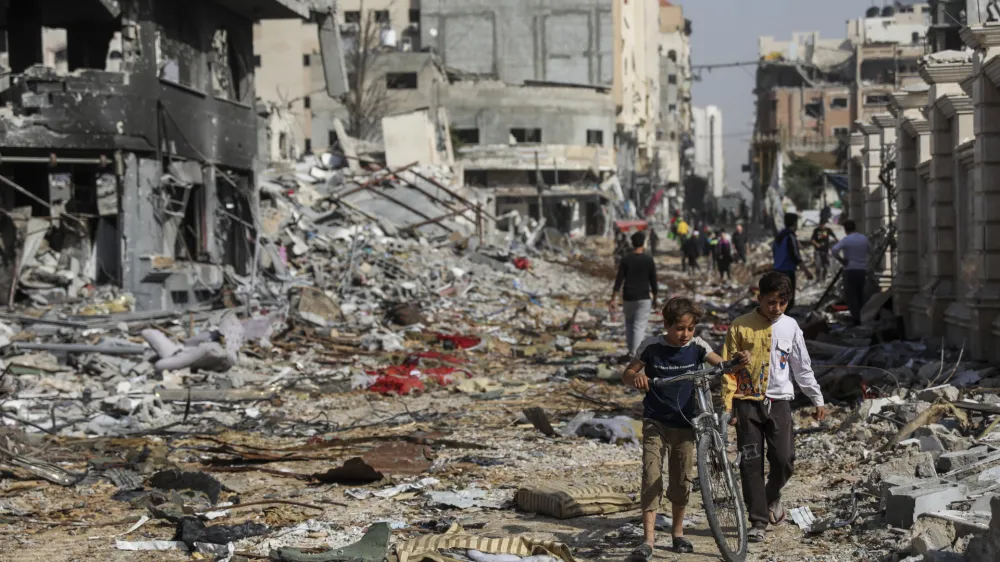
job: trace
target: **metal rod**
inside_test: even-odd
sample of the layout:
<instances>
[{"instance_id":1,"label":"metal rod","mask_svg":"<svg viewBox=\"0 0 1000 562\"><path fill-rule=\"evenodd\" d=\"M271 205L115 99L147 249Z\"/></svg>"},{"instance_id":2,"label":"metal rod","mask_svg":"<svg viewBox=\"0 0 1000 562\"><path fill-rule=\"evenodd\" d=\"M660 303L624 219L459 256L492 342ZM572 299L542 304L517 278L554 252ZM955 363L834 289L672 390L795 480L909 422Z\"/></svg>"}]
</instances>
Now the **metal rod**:
<instances>
[{"instance_id":1,"label":"metal rod","mask_svg":"<svg viewBox=\"0 0 1000 562\"><path fill-rule=\"evenodd\" d=\"M403 232L413 230L425 226L432 224L435 224L441 221L452 217L458 214L466 212L463 208L462 210L454 211L445 215L419 223L402 228L404 229L399 229Z\"/></svg>"},{"instance_id":2,"label":"metal rod","mask_svg":"<svg viewBox=\"0 0 1000 562\"><path fill-rule=\"evenodd\" d=\"M15 321L24 324L42 324L74 328L89 328L91 325L81 322L77 322L55 319L39 318L26 315L0 313L0 319Z\"/></svg>"},{"instance_id":3,"label":"metal rod","mask_svg":"<svg viewBox=\"0 0 1000 562\"><path fill-rule=\"evenodd\" d=\"M370 191L399 206L413 213L426 219L432 220L431 216L414 208L408 204L401 201L383 192L376 189L371 189Z\"/></svg>"},{"instance_id":4,"label":"metal rod","mask_svg":"<svg viewBox=\"0 0 1000 562\"><path fill-rule=\"evenodd\" d=\"M421 173L411 170L408 171L417 177L429 182L439 188L446 193L467 206L471 210L475 210L475 205L465 198L459 195L440 183L433 179L423 175ZM498 219L486 211L483 211L485 216L491 220L495 221ZM409 183L405 178L401 178L404 182Z\"/></svg>"},{"instance_id":5,"label":"metal rod","mask_svg":"<svg viewBox=\"0 0 1000 562\"><path fill-rule=\"evenodd\" d=\"M390 177L399 173L410 169L418 164L416 161L393 171L391 169L387 174L374 176L355 188L342 193L336 194L337 199L342 199L353 194L367 189L373 185L381 183Z\"/></svg>"},{"instance_id":6,"label":"metal rod","mask_svg":"<svg viewBox=\"0 0 1000 562\"><path fill-rule=\"evenodd\" d=\"M15 343L14 346L19 349L24 350L50 351L57 354L80 353L97 353L111 355L139 355L146 352L147 348L143 346L101 345L41 343Z\"/></svg>"},{"instance_id":7,"label":"metal rod","mask_svg":"<svg viewBox=\"0 0 1000 562\"><path fill-rule=\"evenodd\" d=\"M49 164L78 164L87 165L110 166L111 161L99 158L61 158L57 156L51 157L23 156L14 156L2 155L0 158L0 163L26 163Z\"/></svg>"},{"instance_id":8,"label":"metal rod","mask_svg":"<svg viewBox=\"0 0 1000 562\"><path fill-rule=\"evenodd\" d=\"M401 176L399 179L410 186L412 188L429 198L430 200L439 204L446 208L450 208L449 203L443 200L426 190L413 183L410 182ZM462 218L465 218L471 222L471 219L462 215Z\"/></svg>"}]
</instances>

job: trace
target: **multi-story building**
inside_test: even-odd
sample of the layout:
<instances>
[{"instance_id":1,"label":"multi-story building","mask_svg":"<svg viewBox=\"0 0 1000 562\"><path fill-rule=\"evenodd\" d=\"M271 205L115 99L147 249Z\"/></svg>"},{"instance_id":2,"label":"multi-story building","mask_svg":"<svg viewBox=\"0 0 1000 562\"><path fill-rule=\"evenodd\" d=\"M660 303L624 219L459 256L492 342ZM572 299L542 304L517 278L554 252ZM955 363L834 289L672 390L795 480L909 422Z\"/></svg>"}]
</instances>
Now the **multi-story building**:
<instances>
[{"instance_id":1,"label":"multi-story building","mask_svg":"<svg viewBox=\"0 0 1000 562\"><path fill-rule=\"evenodd\" d=\"M686 204L689 208L703 209L712 207L712 201L724 196L727 192L723 131L723 114L717 106L693 107L693 174L685 180Z\"/></svg>"},{"instance_id":2,"label":"multi-story building","mask_svg":"<svg viewBox=\"0 0 1000 562\"><path fill-rule=\"evenodd\" d=\"M824 168L833 168L844 163L850 134L857 129L857 124L886 111L893 91L921 83L918 71L919 60L927 51L927 40L931 9L926 2L906 1L882 8L870 8L865 16L847 21L847 36L843 39L821 39L818 33L794 33L790 42L777 41L771 37L761 37L759 41L760 64L757 74L757 119L751 151L751 168L757 196L761 197L763 186L769 185L778 153L806 156Z\"/></svg>"},{"instance_id":3,"label":"multi-story building","mask_svg":"<svg viewBox=\"0 0 1000 562\"><path fill-rule=\"evenodd\" d=\"M692 146L692 99L691 42L691 22L685 19L681 7L662 2L660 8L660 89L661 93L659 127L657 134L657 183L666 188L668 196L664 199L666 212L681 205L683 193L678 188L691 171L691 162L684 157L686 149Z\"/></svg>"},{"instance_id":4,"label":"multi-story building","mask_svg":"<svg viewBox=\"0 0 1000 562\"><path fill-rule=\"evenodd\" d=\"M252 28L258 18L306 19L317 5L299 0L122 0L89 4L84 10L77 2L54 0L9 0L2 5L9 73L2 78L4 106L0 110L0 175L9 180L0 192L0 277L9 288L13 252L22 265L36 262L39 235L50 239L45 259L63 274L61 281L21 278L20 283L64 297L88 283L113 283L132 293L140 310L184 307L212 297L222 284L226 268L246 275L254 255L255 178L258 138ZM48 49L46 30L62 30L66 48ZM28 229L35 243L10 246L11 234L26 235ZM59 56L48 59L45 52L65 52L64 65Z\"/></svg>"}]
</instances>

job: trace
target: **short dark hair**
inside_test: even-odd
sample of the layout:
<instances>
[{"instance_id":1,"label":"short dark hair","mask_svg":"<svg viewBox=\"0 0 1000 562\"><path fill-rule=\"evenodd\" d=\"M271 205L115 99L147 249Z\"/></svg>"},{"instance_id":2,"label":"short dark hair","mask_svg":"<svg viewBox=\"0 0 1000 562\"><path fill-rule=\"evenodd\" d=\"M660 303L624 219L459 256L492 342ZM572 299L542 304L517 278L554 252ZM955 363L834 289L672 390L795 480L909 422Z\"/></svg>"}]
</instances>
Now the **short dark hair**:
<instances>
[{"instance_id":1,"label":"short dark hair","mask_svg":"<svg viewBox=\"0 0 1000 562\"><path fill-rule=\"evenodd\" d=\"M635 232L631 237L631 242L634 248L639 248L644 246L645 240L645 234L642 232Z\"/></svg>"},{"instance_id":2,"label":"short dark hair","mask_svg":"<svg viewBox=\"0 0 1000 562\"><path fill-rule=\"evenodd\" d=\"M846 233L852 233L856 231L856 224L854 220L849 220L844 221L843 226Z\"/></svg>"},{"instance_id":3,"label":"short dark hair","mask_svg":"<svg viewBox=\"0 0 1000 562\"><path fill-rule=\"evenodd\" d=\"M704 313L703 309L697 305L690 299L677 297L669 300L664 307L662 313L666 323L672 325L685 316L692 316L696 322L700 320Z\"/></svg>"},{"instance_id":4,"label":"short dark hair","mask_svg":"<svg viewBox=\"0 0 1000 562\"><path fill-rule=\"evenodd\" d=\"M789 276L781 272L775 271L771 271L762 276L758 284L759 291L760 295L768 295L774 293L778 293L779 297L788 298L792 295L792 284Z\"/></svg>"},{"instance_id":5,"label":"short dark hair","mask_svg":"<svg viewBox=\"0 0 1000 562\"><path fill-rule=\"evenodd\" d=\"M793 227L797 225L799 217L796 213L786 213L784 216L784 221L786 228Z\"/></svg>"}]
</instances>

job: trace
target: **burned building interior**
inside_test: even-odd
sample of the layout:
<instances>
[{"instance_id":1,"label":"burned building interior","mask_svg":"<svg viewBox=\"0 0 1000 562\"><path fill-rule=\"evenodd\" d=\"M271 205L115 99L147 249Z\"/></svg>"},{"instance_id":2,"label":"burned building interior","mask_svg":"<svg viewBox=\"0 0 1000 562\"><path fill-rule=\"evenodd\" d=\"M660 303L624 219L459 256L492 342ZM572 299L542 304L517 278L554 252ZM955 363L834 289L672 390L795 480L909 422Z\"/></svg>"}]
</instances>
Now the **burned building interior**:
<instances>
[{"instance_id":1,"label":"burned building interior","mask_svg":"<svg viewBox=\"0 0 1000 562\"><path fill-rule=\"evenodd\" d=\"M0 291L5 304L18 290L44 302L58 302L92 284L111 283L133 294L139 310L183 308L214 297L227 275L247 275L254 259L256 197L254 175L257 147L252 30L254 21L264 18L309 18L311 5L301 0L0 0L0 96Z\"/></svg>"}]
</instances>

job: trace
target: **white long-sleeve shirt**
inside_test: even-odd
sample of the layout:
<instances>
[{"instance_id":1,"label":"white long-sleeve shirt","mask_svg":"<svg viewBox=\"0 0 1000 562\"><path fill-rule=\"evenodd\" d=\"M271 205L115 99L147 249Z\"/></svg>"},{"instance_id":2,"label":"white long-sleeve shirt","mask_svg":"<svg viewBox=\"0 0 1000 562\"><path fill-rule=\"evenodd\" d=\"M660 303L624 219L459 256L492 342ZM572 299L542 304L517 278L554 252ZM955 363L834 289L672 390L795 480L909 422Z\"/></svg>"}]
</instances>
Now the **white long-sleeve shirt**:
<instances>
[{"instance_id":1,"label":"white long-sleeve shirt","mask_svg":"<svg viewBox=\"0 0 1000 562\"><path fill-rule=\"evenodd\" d=\"M824 401L822 393L811 366L811 360L805 342L803 333L798 324L792 317L782 315L772 326L772 343L768 384L765 395L772 400L791 400L795 397L792 376L804 393L808 396L815 406L824 406Z\"/></svg>"}]
</instances>

